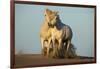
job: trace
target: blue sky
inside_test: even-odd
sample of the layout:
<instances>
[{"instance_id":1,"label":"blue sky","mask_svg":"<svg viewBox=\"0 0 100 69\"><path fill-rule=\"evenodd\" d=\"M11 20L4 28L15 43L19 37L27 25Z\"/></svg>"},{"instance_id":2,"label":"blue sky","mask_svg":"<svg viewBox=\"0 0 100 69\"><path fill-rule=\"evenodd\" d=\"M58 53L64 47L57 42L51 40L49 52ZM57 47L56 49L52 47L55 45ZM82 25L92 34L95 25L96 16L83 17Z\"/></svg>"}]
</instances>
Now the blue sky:
<instances>
[{"instance_id":1,"label":"blue sky","mask_svg":"<svg viewBox=\"0 0 100 69\"><path fill-rule=\"evenodd\" d=\"M75 45L77 54L83 56L89 56L93 57L94 55L94 8L85 8L69 7L64 7L52 6L36 5L20 4L15 4L15 49L16 53L20 52L21 50L23 53L30 54L37 54L41 53L41 47L39 34L41 25L43 23L44 19L44 10L47 8L52 10L59 11L60 19L61 19L63 23L68 25L72 28L73 34L72 43Z\"/></svg>"}]
</instances>

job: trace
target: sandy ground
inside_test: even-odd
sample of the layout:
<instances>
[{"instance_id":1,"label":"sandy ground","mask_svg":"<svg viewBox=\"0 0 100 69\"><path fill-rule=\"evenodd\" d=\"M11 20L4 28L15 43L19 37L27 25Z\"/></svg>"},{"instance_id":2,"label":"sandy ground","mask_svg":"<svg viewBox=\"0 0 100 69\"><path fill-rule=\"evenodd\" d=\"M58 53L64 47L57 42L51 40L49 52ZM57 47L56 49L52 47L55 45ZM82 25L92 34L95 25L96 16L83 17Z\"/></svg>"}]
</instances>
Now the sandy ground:
<instances>
[{"instance_id":1,"label":"sandy ground","mask_svg":"<svg viewBox=\"0 0 100 69\"><path fill-rule=\"evenodd\" d=\"M74 64L77 64L82 63L80 64L86 63L90 63L94 62L94 58L90 57L80 57L72 59L66 59L68 58L64 59L66 58L62 59L53 59L45 57L39 54L37 54L31 55L33 54L30 55L26 54L28 55L23 54L25 55L15 55L15 63L14 67L18 67L16 68L23 67L30 67L34 66L32 67L42 66L46 66L59 65L65 65L66 64L67 65L76 63Z\"/></svg>"}]
</instances>

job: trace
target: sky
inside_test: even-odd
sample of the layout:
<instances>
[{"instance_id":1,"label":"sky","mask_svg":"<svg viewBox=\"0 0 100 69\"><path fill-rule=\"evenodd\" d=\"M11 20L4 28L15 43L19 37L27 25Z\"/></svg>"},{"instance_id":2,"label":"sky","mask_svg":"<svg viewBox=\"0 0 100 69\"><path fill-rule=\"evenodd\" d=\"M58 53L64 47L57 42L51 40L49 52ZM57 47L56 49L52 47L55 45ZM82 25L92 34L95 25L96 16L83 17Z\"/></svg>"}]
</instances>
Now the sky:
<instances>
[{"instance_id":1,"label":"sky","mask_svg":"<svg viewBox=\"0 0 100 69\"><path fill-rule=\"evenodd\" d=\"M40 28L42 23L43 25L44 17L44 11L46 8L56 11L60 12L59 13L60 18L62 22L63 23L70 26L73 32L72 43L73 44L75 45L76 51L77 54L83 56L88 56L93 57L94 55L94 8L83 8L75 7L71 7L51 6L39 5L19 4L15 4L15 52L16 54L20 53L29 54L40 54L41 52L40 34Z\"/></svg>"}]
</instances>

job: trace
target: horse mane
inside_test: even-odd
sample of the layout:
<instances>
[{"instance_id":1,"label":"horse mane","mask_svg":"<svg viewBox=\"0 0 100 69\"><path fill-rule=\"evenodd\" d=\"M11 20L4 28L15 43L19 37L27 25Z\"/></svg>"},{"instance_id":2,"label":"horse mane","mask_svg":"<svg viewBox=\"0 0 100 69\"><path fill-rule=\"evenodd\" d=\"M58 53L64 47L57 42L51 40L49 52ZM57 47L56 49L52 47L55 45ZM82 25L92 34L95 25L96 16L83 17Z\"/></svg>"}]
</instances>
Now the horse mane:
<instances>
[{"instance_id":1,"label":"horse mane","mask_svg":"<svg viewBox=\"0 0 100 69\"><path fill-rule=\"evenodd\" d=\"M66 25L64 24L63 24L61 20L59 15L57 15L57 22L55 26L58 28L56 29L61 29Z\"/></svg>"},{"instance_id":2,"label":"horse mane","mask_svg":"<svg viewBox=\"0 0 100 69\"><path fill-rule=\"evenodd\" d=\"M61 23L61 20L59 15L57 15L57 22L60 23Z\"/></svg>"}]
</instances>

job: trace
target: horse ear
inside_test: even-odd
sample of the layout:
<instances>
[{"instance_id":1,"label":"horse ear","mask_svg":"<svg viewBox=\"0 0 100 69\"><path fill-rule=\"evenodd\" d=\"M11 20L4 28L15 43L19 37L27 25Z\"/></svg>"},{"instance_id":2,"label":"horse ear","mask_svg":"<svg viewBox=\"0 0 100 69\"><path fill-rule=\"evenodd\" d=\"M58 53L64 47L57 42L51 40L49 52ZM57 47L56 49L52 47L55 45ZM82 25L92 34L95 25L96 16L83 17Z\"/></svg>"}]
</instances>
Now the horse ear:
<instances>
[{"instance_id":1,"label":"horse ear","mask_svg":"<svg viewBox=\"0 0 100 69\"><path fill-rule=\"evenodd\" d=\"M45 11L45 15L52 14L52 11L50 9L46 8Z\"/></svg>"},{"instance_id":2,"label":"horse ear","mask_svg":"<svg viewBox=\"0 0 100 69\"><path fill-rule=\"evenodd\" d=\"M46 15L48 10L48 8L46 8L44 12L44 15Z\"/></svg>"},{"instance_id":3,"label":"horse ear","mask_svg":"<svg viewBox=\"0 0 100 69\"><path fill-rule=\"evenodd\" d=\"M46 12L47 11L50 9L46 8Z\"/></svg>"},{"instance_id":4,"label":"horse ear","mask_svg":"<svg viewBox=\"0 0 100 69\"><path fill-rule=\"evenodd\" d=\"M45 12L51 11L47 8L46 7Z\"/></svg>"}]
</instances>

